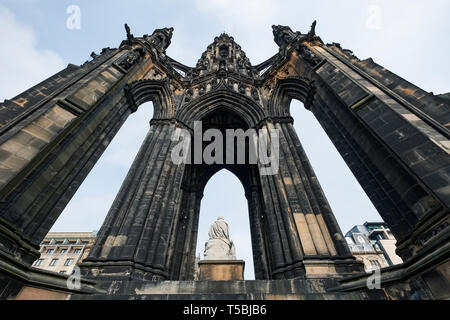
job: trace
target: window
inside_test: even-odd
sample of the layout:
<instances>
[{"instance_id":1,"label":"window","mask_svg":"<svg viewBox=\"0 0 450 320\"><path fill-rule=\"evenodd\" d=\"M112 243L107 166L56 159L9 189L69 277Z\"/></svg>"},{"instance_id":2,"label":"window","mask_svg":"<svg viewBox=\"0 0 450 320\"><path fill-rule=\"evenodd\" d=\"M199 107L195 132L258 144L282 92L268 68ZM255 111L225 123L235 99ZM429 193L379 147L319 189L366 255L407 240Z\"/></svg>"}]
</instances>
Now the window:
<instances>
[{"instance_id":1,"label":"window","mask_svg":"<svg viewBox=\"0 0 450 320\"><path fill-rule=\"evenodd\" d=\"M384 254L382 255L381 256L383 260L387 266L391 266L392 264L388 258L386 258L386 257Z\"/></svg>"},{"instance_id":2,"label":"window","mask_svg":"<svg viewBox=\"0 0 450 320\"><path fill-rule=\"evenodd\" d=\"M76 249L75 248L74 253L77 254L81 253L81 249Z\"/></svg>"},{"instance_id":3,"label":"window","mask_svg":"<svg viewBox=\"0 0 450 320\"><path fill-rule=\"evenodd\" d=\"M40 266L42 263L44 259L38 259L35 264L35 266Z\"/></svg>"},{"instance_id":4,"label":"window","mask_svg":"<svg viewBox=\"0 0 450 320\"><path fill-rule=\"evenodd\" d=\"M376 260L370 260L371 266L376 268L380 268L380 265L378 261Z\"/></svg>"},{"instance_id":5,"label":"window","mask_svg":"<svg viewBox=\"0 0 450 320\"><path fill-rule=\"evenodd\" d=\"M59 259L52 259L49 265L50 266L55 266L58 260Z\"/></svg>"},{"instance_id":6,"label":"window","mask_svg":"<svg viewBox=\"0 0 450 320\"><path fill-rule=\"evenodd\" d=\"M47 249L46 253L48 254L52 254L54 251L54 249Z\"/></svg>"},{"instance_id":7,"label":"window","mask_svg":"<svg viewBox=\"0 0 450 320\"><path fill-rule=\"evenodd\" d=\"M62 274L66 274L66 272L67 271L63 270L58 273Z\"/></svg>"},{"instance_id":8,"label":"window","mask_svg":"<svg viewBox=\"0 0 450 320\"><path fill-rule=\"evenodd\" d=\"M64 264L64 266L70 266L73 260L74 259L69 258L68 260L67 258Z\"/></svg>"},{"instance_id":9,"label":"window","mask_svg":"<svg viewBox=\"0 0 450 320\"><path fill-rule=\"evenodd\" d=\"M67 251L67 249L61 249L60 252L61 254L65 254Z\"/></svg>"},{"instance_id":10,"label":"window","mask_svg":"<svg viewBox=\"0 0 450 320\"><path fill-rule=\"evenodd\" d=\"M384 235L382 234L377 234L378 241L379 240L384 240Z\"/></svg>"}]
</instances>

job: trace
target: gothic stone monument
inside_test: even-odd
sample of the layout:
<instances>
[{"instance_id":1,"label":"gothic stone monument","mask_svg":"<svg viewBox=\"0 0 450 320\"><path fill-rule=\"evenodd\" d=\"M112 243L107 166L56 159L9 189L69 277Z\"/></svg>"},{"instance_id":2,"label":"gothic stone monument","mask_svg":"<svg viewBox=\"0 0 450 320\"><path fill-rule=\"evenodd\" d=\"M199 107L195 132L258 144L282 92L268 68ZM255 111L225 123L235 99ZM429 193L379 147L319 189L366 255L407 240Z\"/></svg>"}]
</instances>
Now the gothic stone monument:
<instances>
[{"instance_id":1,"label":"gothic stone monument","mask_svg":"<svg viewBox=\"0 0 450 320\"><path fill-rule=\"evenodd\" d=\"M438 299L450 297L449 269L450 141L450 94L435 95L424 91L369 59L361 60L337 43L326 44L316 35L314 22L309 33L294 32L288 26L273 26L273 36L280 50L260 65L252 65L241 47L228 34L221 34L208 46L195 67L186 66L165 54L171 42L172 28L157 29L150 35L135 38L127 26L127 36L117 49L105 48L81 66L71 64L53 76L0 105L0 294L3 299L19 298L28 291L54 294L75 299L114 298L172 298L187 294L194 298L253 298L268 299L289 294L289 298L410 299ZM148 133L104 222L94 246L82 264L80 286L68 288L65 276L33 269L30 264L39 257L39 244L129 115L146 101L152 101L154 110ZM367 286L368 275L351 254L320 185L294 129L290 109L291 99L297 99L315 116L397 239L397 253L404 260L403 264L381 270L380 289L369 290ZM243 184L248 203L256 281L192 281L200 205L205 185L212 175L224 168L235 174ZM202 121L203 129L278 129L280 146L279 169L275 175L260 175L260 164L174 164L169 156L175 144L171 137L178 127L193 132L194 121ZM215 288L220 284L222 295L217 297Z\"/></svg>"},{"instance_id":2,"label":"gothic stone monument","mask_svg":"<svg viewBox=\"0 0 450 320\"><path fill-rule=\"evenodd\" d=\"M236 260L235 247L233 242L230 237L228 224L224 221L223 217L219 217L211 226L208 234L209 238L205 245L204 260L198 262L199 272L199 280L244 280L244 268L245 262L241 260Z\"/></svg>"}]
</instances>

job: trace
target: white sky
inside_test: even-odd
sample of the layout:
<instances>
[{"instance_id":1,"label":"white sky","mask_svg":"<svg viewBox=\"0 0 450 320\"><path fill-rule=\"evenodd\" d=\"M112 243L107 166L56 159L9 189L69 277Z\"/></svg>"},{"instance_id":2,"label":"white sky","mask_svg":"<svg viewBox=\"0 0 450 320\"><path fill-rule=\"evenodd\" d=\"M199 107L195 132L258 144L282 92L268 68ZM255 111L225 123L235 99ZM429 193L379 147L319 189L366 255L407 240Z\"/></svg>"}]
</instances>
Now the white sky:
<instances>
[{"instance_id":1,"label":"white sky","mask_svg":"<svg viewBox=\"0 0 450 320\"><path fill-rule=\"evenodd\" d=\"M125 37L123 23L128 23L135 36L152 33L155 28L174 26L174 36L166 54L187 65L194 66L201 54L217 35L225 31L239 43L254 66L270 57L278 50L271 32L271 24L288 25L295 31L307 32L313 20L318 19L316 31L325 43L338 42L345 48L351 49L361 59L371 57L378 63L424 89L436 93L450 92L448 77L450 73L449 51L450 1L415 1L411 0L381 1L346 0L338 1L205 0L189 1L76 1L0 0L0 99L10 98L55 73L69 63L82 64L93 50L98 53L104 46L117 47ZM85 231L98 230L147 131L152 114L152 107L150 103L140 107L139 111L131 116L110 145L52 229L52 231ZM294 125L344 233L354 225L381 219L343 161L310 112L306 111L300 103L294 101L290 108L295 121ZM246 261L245 279L253 279L250 237L247 206L242 186L236 177L223 169L208 182L202 204L197 252L203 252L209 226L221 214L230 225L231 236L236 245L237 257ZM81 28L72 30L66 27L68 5L79 5L81 12Z\"/></svg>"}]
</instances>

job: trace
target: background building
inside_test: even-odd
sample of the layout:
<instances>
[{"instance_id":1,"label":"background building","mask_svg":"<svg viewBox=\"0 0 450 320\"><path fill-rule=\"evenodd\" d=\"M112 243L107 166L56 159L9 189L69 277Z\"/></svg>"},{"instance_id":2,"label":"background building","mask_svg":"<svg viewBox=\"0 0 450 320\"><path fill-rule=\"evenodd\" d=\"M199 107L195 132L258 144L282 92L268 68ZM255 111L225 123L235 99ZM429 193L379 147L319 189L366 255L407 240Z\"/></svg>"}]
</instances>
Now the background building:
<instances>
[{"instance_id":1,"label":"background building","mask_svg":"<svg viewBox=\"0 0 450 320\"><path fill-rule=\"evenodd\" d=\"M356 258L364 263L365 271L369 272L376 268L382 268L401 263L404 261L395 253L396 247L396 240L387 226L384 222L366 222L362 225L356 225L346 233L345 237L352 253Z\"/></svg>"},{"instance_id":2,"label":"background building","mask_svg":"<svg viewBox=\"0 0 450 320\"><path fill-rule=\"evenodd\" d=\"M75 265L84 259L88 254L90 249L94 243L97 233L96 231L92 232L49 232L41 243L40 248L41 256L33 263L33 267L63 274L71 274Z\"/></svg>"}]
</instances>

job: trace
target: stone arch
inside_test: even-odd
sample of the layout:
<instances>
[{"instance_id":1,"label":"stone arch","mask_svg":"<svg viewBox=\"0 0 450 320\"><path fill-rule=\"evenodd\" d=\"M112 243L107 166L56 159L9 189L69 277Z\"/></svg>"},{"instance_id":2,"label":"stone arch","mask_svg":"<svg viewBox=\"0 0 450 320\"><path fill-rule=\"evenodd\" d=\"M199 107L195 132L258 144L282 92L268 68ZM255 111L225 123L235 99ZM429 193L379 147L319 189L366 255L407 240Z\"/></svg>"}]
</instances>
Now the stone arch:
<instances>
[{"instance_id":1,"label":"stone arch","mask_svg":"<svg viewBox=\"0 0 450 320\"><path fill-rule=\"evenodd\" d=\"M296 99L300 101L306 105L311 98L311 94L313 89L312 83L305 78L297 77L290 77L284 79L278 80L275 87L268 106L269 114L274 117L289 117L290 113L289 109L291 100Z\"/></svg>"},{"instance_id":2,"label":"stone arch","mask_svg":"<svg viewBox=\"0 0 450 320\"><path fill-rule=\"evenodd\" d=\"M175 112L174 109L174 105L172 96L166 80L153 80L145 79L133 82L124 88L124 93L127 99L131 109L136 110L142 104L150 101L153 103L154 109L153 118L158 119L168 119L173 117Z\"/></svg>"},{"instance_id":3,"label":"stone arch","mask_svg":"<svg viewBox=\"0 0 450 320\"><path fill-rule=\"evenodd\" d=\"M267 113L263 109L263 108L247 96L223 89L211 92L210 92L191 102L176 112L175 117L192 128L194 121L201 120L206 115L220 108L226 108L237 114L246 122L249 127L254 127L261 121L267 117Z\"/></svg>"},{"instance_id":4,"label":"stone arch","mask_svg":"<svg viewBox=\"0 0 450 320\"><path fill-rule=\"evenodd\" d=\"M270 279L270 266L267 242L264 238L264 231L259 218L264 210L263 198L258 169L256 164L227 164L224 160L224 164L185 164L179 201L181 210L178 214L186 218L176 221L176 226L171 230L172 235L167 264L168 268L169 278L175 280L192 280L194 274L195 248L197 240L199 213L200 215L200 205L205 186L212 176L222 169L226 169L235 175L243 186L249 206L249 216L251 223L251 231L253 255L256 279ZM243 108L239 108L235 103L231 104L228 100L224 101L223 97L220 93L219 96L206 100L207 105L199 104L193 107L194 112L188 118L186 114L182 119L190 124L196 120L202 120L204 126L211 127L210 120L214 121L213 127L217 129L239 128L245 130L255 125L259 119ZM212 109L207 107L213 105ZM260 117L262 113L258 111Z\"/></svg>"}]
</instances>

